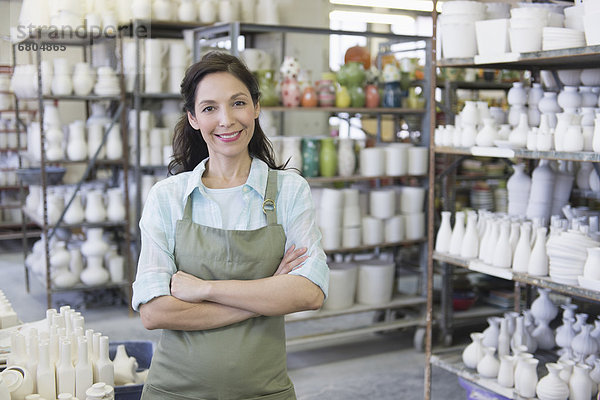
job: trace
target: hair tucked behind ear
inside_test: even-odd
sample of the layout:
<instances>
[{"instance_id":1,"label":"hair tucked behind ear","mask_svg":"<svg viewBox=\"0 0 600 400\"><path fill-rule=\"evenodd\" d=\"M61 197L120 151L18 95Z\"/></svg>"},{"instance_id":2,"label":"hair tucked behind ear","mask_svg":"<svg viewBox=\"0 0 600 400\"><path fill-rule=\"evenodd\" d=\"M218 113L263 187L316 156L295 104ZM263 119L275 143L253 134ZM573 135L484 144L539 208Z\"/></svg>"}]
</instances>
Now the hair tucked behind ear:
<instances>
[{"instance_id":1,"label":"hair tucked behind ear","mask_svg":"<svg viewBox=\"0 0 600 400\"><path fill-rule=\"evenodd\" d=\"M168 167L169 174L174 175L179 173L193 170L202 160L208 157L208 148L200 132L192 127L188 121L187 112L195 114L196 89L203 78L212 73L221 72L228 72L245 84L249 91L254 105L258 104L260 96L259 86L255 77L240 60L236 57L224 52L213 51L208 53L198 62L188 68L181 84L181 91L184 101L184 113L175 127L173 141L173 158ZM258 118L256 118L254 132L248 147L250 156L255 157L263 161L272 169L284 169L286 165L276 165L272 145L260 126Z\"/></svg>"}]
</instances>

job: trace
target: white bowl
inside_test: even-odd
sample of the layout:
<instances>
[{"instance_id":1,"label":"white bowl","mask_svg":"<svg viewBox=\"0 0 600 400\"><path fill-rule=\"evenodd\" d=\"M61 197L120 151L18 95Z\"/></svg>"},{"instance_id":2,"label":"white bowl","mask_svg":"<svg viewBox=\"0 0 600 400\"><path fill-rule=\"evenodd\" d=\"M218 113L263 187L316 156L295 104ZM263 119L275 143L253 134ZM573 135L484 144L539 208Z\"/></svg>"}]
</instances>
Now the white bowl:
<instances>
[{"instance_id":1,"label":"white bowl","mask_svg":"<svg viewBox=\"0 0 600 400\"><path fill-rule=\"evenodd\" d=\"M478 54L483 55L500 54L508 52L510 49L508 31L509 19L493 19L489 20L477 21L475 24Z\"/></svg>"},{"instance_id":2,"label":"white bowl","mask_svg":"<svg viewBox=\"0 0 600 400\"><path fill-rule=\"evenodd\" d=\"M540 51L542 47L542 29L535 27L529 28L509 28L509 36L511 48L511 51L519 53Z\"/></svg>"},{"instance_id":3,"label":"white bowl","mask_svg":"<svg viewBox=\"0 0 600 400\"><path fill-rule=\"evenodd\" d=\"M581 74L582 70L578 69L573 69L571 70L558 70L557 73L559 79L564 86L579 86Z\"/></svg>"},{"instance_id":4,"label":"white bowl","mask_svg":"<svg viewBox=\"0 0 600 400\"><path fill-rule=\"evenodd\" d=\"M581 70L580 80L582 85L587 86L600 86L600 68L592 68L586 69Z\"/></svg>"}]
</instances>

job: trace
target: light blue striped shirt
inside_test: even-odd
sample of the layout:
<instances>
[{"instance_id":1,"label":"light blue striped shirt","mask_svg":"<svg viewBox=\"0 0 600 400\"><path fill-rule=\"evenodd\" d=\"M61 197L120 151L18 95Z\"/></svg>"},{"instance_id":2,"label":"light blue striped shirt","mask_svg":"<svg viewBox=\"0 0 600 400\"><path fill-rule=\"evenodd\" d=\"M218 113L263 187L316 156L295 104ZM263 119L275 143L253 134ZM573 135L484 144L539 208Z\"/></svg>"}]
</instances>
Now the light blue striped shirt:
<instances>
[{"instance_id":1,"label":"light blue striped shirt","mask_svg":"<svg viewBox=\"0 0 600 400\"><path fill-rule=\"evenodd\" d=\"M146 200L139 225L141 229L141 247L136 278L134 283L132 304L134 309L156 297L170 294L170 278L177 270L174 258L176 221L182 219L186 198L192 193L192 219L194 223L220 229L223 227L220 207L207 193L201 178L206 166L207 158L192 171L178 174L156 183L150 191ZM291 245L308 248L309 258L301 265L289 274L303 276L319 286L326 296L328 291L329 273L326 257L321 244L321 234L315 219L315 212L309 185L302 177L291 171L278 171L278 195L276 204L277 222L282 225L286 236L286 251ZM265 193L268 170L267 164L256 158L252 162L250 171L247 181L242 188L244 207L237 221L230 221L235 230L253 230L266 226L266 218L262 209Z\"/></svg>"}]
</instances>

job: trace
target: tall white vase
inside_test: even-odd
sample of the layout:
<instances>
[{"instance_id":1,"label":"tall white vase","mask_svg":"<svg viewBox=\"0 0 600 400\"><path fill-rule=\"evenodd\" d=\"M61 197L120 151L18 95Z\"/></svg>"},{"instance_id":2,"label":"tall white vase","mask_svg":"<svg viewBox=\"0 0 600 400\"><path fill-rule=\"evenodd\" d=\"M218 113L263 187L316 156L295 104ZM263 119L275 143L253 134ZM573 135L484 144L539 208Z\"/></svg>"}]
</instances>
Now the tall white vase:
<instances>
[{"instance_id":1,"label":"tall white vase","mask_svg":"<svg viewBox=\"0 0 600 400\"><path fill-rule=\"evenodd\" d=\"M500 233L494 249L493 256L492 265L497 267L504 268L510 268L512 263L512 249L509 241L510 223L509 221L500 221Z\"/></svg>"},{"instance_id":2,"label":"tall white vase","mask_svg":"<svg viewBox=\"0 0 600 400\"><path fill-rule=\"evenodd\" d=\"M592 143L592 148L594 152L599 152L600 154L600 116L596 116L594 122L594 127Z\"/></svg>"},{"instance_id":3,"label":"tall white vase","mask_svg":"<svg viewBox=\"0 0 600 400\"><path fill-rule=\"evenodd\" d=\"M79 399L85 398L85 392L93 383L93 369L89 360L87 342L86 337L78 337L78 353L77 351L78 360L75 369L75 396Z\"/></svg>"},{"instance_id":4,"label":"tall white vase","mask_svg":"<svg viewBox=\"0 0 600 400\"><path fill-rule=\"evenodd\" d=\"M516 357L508 354L500 356L500 363L499 367L497 380L500 385L504 387L511 388L514 386L514 372Z\"/></svg>"},{"instance_id":5,"label":"tall white vase","mask_svg":"<svg viewBox=\"0 0 600 400\"><path fill-rule=\"evenodd\" d=\"M520 235L515 249L515 253L513 259L513 270L516 272L521 272L525 273L528 269L531 252L530 241L531 225L527 223L523 223L520 228Z\"/></svg>"},{"instance_id":6,"label":"tall white vase","mask_svg":"<svg viewBox=\"0 0 600 400\"><path fill-rule=\"evenodd\" d=\"M57 393L66 393L75 394L75 369L73 366L71 358L71 342L67 340L60 341L60 357L56 367L56 373Z\"/></svg>"},{"instance_id":7,"label":"tall white vase","mask_svg":"<svg viewBox=\"0 0 600 400\"><path fill-rule=\"evenodd\" d=\"M464 258L474 258L478 256L479 244L479 236L477 228L477 221L478 223L477 213L473 211L469 211L467 214L467 224L463 238L461 246L460 256Z\"/></svg>"},{"instance_id":8,"label":"tall white vase","mask_svg":"<svg viewBox=\"0 0 600 400\"><path fill-rule=\"evenodd\" d=\"M538 382L537 367L539 361L534 358L527 358L519 361L520 366L521 366L519 375L515 377L518 383L518 387L517 392L520 396L527 398L535 397L536 393L536 387Z\"/></svg>"},{"instance_id":9,"label":"tall white vase","mask_svg":"<svg viewBox=\"0 0 600 400\"><path fill-rule=\"evenodd\" d=\"M114 366L113 362L109 359L109 340L107 336L101 336L99 339L99 345L97 361L95 363L95 370L97 371L98 379L97 381L106 383L107 385L114 386Z\"/></svg>"},{"instance_id":10,"label":"tall white vase","mask_svg":"<svg viewBox=\"0 0 600 400\"><path fill-rule=\"evenodd\" d=\"M455 223L451 235L449 253L455 255L460 255L462 242L464 236L465 230L464 219L465 221L465 214L462 212L455 212Z\"/></svg>"},{"instance_id":11,"label":"tall white vase","mask_svg":"<svg viewBox=\"0 0 600 400\"><path fill-rule=\"evenodd\" d=\"M546 249L546 236L547 228L543 227L538 227L536 233L536 241L534 246L531 252L528 269L528 274L535 276L548 276L548 257Z\"/></svg>"},{"instance_id":12,"label":"tall white vase","mask_svg":"<svg viewBox=\"0 0 600 400\"><path fill-rule=\"evenodd\" d=\"M526 214L531 185L531 178L524 172L525 164L517 164L513 166L514 172L508 180L507 182L508 198L508 211L509 215L520 216L525 216Z\"/></svg>"},{"instance_id":13,"label":"tall white vase","mask_svg":"<svg viewBox=\"0 0 600 400\"><path fill-rule=\"evenodd\" d=\"M537 288L538 296L532 303L530 308L531 312L535 319L537 323L544 322L549 323L557 316L558 312L558 308L552 301L549 296L550 290L545 288Z\"/></svg>"},{"instance_id":14,"label":"tall white vase","mask_svg":"<svg viewBox=\"0 0 600 400\"><path fill-rule=\"evenodd\" d=\"M450 246L450 241L452 233L451 222L451 211L442 211L441 214L442 219L436 237L435 250L439 252L445 253L449 252Z\"/></svg>"},{"instance_id":15,"label":"tall white vase","mask_svg":"<svg viewBox=\"0 0 600 400\"><path fill-rule=\"evenodd\" d=\"M102 222L106 220L106 210L104 205L103 194L100 190L89 190L86 195L85 218L87 222L97 223L98 222Z\"/></svg>"},{"instance_id":16,"label":"tall white vase","mask_svg":"<svg viewBox=\"0 0 600 400\"><path fill-rule=\"evenodd\" d=\"M569 388L570 392L569 399L572 400L590 400L592 393L592 381L589 377L589 373L591 369L591 367L585 364L578 363L574 366L572 374L569 380Z\"/></svg>"},{"instance_id":17,"label":"tall white vase","mask_svg":"<svg viewBox=\"0 0 600 400\"><path fill-rule=\"evenodd\" d=\"M532 182L526 215L528 219L542 218L546 222L548 222L551 214L552 198L554 190L555 178L555 174L549 164L549 160L540 160L539 164L534 170L532 174Z\"/></svg>"}]
</instances>

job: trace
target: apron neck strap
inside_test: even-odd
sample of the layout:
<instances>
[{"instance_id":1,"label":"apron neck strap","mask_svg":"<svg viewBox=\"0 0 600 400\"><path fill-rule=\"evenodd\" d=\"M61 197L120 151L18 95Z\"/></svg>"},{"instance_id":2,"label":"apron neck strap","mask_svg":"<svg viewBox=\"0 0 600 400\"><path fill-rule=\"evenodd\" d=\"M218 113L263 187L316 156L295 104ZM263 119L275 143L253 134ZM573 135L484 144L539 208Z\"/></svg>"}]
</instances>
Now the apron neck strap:
<instances>
[{"instance_id":1,"label":"apron neck strap","mask_svg":"<svg viewBox=\"0 0 600 400\"><path fill-rule=\"evenodd\" d=\"M192 199L193 191L187 197L185 205L182 219L187 220L192 220Z\"/></svg>"},{"instance_id":2,"label":"apron neck strap","mask_svg":"<svg viewBox=\"0 0 600 400\"><path fill-rule=\"evenodd\" d=\"M277 195L277 171L269 169L266 188L265 193L265 198L262 207L263 211L266 215L268 225L273 225L277 224L276 207L275 203Z\"/></svg>"}]
</instances>

